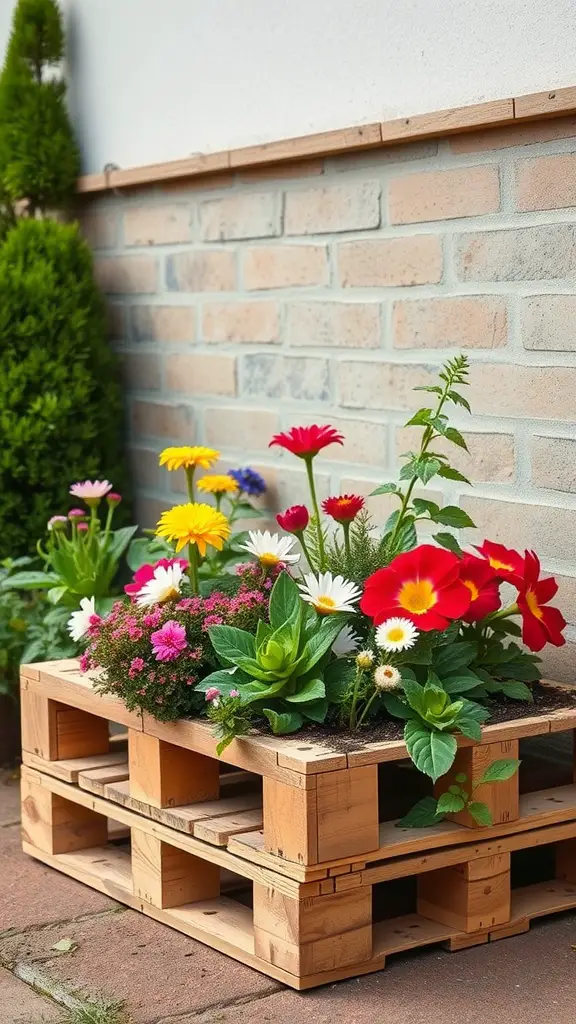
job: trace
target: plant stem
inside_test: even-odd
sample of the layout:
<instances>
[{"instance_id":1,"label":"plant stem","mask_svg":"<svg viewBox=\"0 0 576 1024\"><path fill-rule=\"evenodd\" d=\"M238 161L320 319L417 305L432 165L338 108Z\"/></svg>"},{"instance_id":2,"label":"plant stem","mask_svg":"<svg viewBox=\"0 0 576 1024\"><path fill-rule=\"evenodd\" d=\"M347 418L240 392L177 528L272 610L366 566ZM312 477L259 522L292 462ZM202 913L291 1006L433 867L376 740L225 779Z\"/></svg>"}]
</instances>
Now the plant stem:
<instances>
[{"instance_id":1,"label":"plant stem","mask_svg":"<svg viewBox=\"0 0 576 1024\"><path fill-rule=\"evenodd\" d=\"M484 622L489 626L491 621L506 618L519 613L519 608L517 603L514 603L507 607L492 613L485 618Z\"/></svg>"},{"instance_id":2,"label":"plant stem","mask_svg":"<svg viewBox=\"0 0 576 1024\"><path fill-rule=\"evenodd\" d=\"M319 566L319 571L323 571L325 567L325 548L319 507L316 493L311 456L306 456L305 463L316 525L320 563Z\"/></svg>"},{"instance_id":3,"label":"plant stem","mask_svg":"<svg viewBox=\"0 0 576 1024\"><path fill-rule=\"evenodd\" d=\"M351 558L350 537L350 522L341 523L344 535L345 557L346 555L347 570L350 571Z\"/></svg>"},{"instance_id":4,"label":"plant stem","mask_svg":"<svg viewBox=\"0 0 576 1024\"><path fill-rule=\"evenodd\" d=\"M364 673L362 669L357 668L356 678L355 683L351 708L350 710L349 725L350 731L354 731L357 727L356 716L356 712L359 694L359 686Z\"/></svg>"},{"instance_id":5,"label":"plant stem","mask_svg":"<svg viewBox=\"0 0 576 1024\"><path fill-rule=\"evenodd\" d=\"M301 532L297 535L305 557L311 570L313 569L313 567L307 545L304 539L304 534L305 533Z\"/></svg>"},{"instance_id":6,"label":"plant stem","mask_svg":"<svg viewBox=\"0 0 576 1024\"><path fill-rule=\"evenodd\" d=\"M222 492L216 492L215 497L216 510L220 511L222 499Z\"/></svg>"},{"instance_id":7,"label":"plant stem","mask_svg":"<svg viewBox=\"0 0 576 1024\"><path fill-rule=\"evenodd\" d=\"M364 720L367 715L370 708L375 699L378 695L379 691L375 689L369 700L367 702L357 724L357 728L360 728Z\"/></svg>"},{"instance_id":8,"label":"plant stem","mask_svg":"<svg viewBox=\"0 0 576 1024\"><path fill-rule=\"evenodd\" d=\"M192 591L194 594L198 594L198 552L195 544L191 542L188 546L189 558L189 575Z\"/></svg>"},{"instance_id":9,"label":"plant stem","mask_svg":"<svg viewBox=\"0 0 576 1024\"><path fill-rule=\"evenodd\" d=\"M189 500L191 503L195 503L194 482L194 478L195 466L187 467L186 466L185 470L187 485Z\"/></svg>"}]
</instances>

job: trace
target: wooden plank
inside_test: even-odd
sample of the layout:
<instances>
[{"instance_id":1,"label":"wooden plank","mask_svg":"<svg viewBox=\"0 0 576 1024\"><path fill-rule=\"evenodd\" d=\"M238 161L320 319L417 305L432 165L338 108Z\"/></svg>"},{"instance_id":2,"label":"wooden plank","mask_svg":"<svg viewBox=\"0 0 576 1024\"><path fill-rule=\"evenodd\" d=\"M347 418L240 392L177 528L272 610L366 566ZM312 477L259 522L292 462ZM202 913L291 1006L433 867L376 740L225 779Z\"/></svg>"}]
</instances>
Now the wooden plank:
<instances>
[{"instance_id":1,"label":"wooden plank","mask_svg":"<svg viewBox=\"0 0 576 1024\"><path fill-rule=\"evenodd\" d=\"M56 722L58 760L65 760L94 755L109 753L109 726L107 720L84 710L57 705Z\"/></svg>"},{"instance_id":2,"label":"wooden plank","mask_svg":"<svg viewBox=\"0 0 576 1024\"><path fill-rule=\"evenodd\" d=\"M342 857L353 858L376 849L379 844L378 809L378 783L377 766L373 765L325 773L318 776L317 789L317 832L318 838L317 859L320 863Z\"/></svg>"},{"instance_id":3,"label":"wooden plank","mask_svg":"<svg viewBox=\"0 0 576 1024\"><path fill-rule=\"evenodd\" d=\"M447 109L388 121L381 124L382 142L387 143L402 141L408 139L452 134L475 129L481 126L491 127L510 122L514 119L514 101L511 97L467 106Z\"/></svg>"},{"instance_id":4,"label":"wooden plank","mask_svg":"<svg viewBox=\"0 0 576 1024\"><path fill-rule=\"evenodd\" d=\"M25 769L22 775L21 785L22 795L22 832L25 841L51 854L65 853L107 843L107 821L105 817L84 806L80 806L45 788Z\"/></svg>"},{"instance_id":5,"label":"wooden plank","mask_svg":"<svg viewBox=\"0 0 576 1024\"><path fill-rule=\"evenodd\" d=\"M452 952L463 950L480 944L484 944L488 942L490 937L489 932L477 932L473 934L465 934L453 936L446 941L445 946Z\"/></svg>"},{"instance_id":6,"label":"wooden plank","mask_svg":"<svg viewBox=\"0 0 576 1024\"><path fill-rule=\"evenodd\" d=\"M427 919L417 914L411 914L375 923L373 927L373 957L383 957L387 955L441 942L450 938L455 934L455 930L441 923Z\"/></svg>"},{"instance_id":7,"label":"wooden plank","mask_svg":"<svg viewBox=\"0 0 576 1024\"><path fill-rule=\"evenodd\" d=\"M277 871L286 876L301 882L318 880L327 877L328 865L311 866L281 859L265 850L263 831L256 830L251 832L231 836L228 843L229 850L242 858L266 868Z\"/></svg>"},{"instance_id":8,"label":"wooden plank","mask_svg":"<svg viewBox=\"0 0 576 1024\"><path fill-rule=\"evenodd\" d=\"M277 762L279 766L298 772L306 774L313 774L347 768L347 754L335 752L327 745L309 742L304 739L296 740L285 738L277 755Z\"/></svg>"},{"instance_id":9,"label":"wooden plank","mask_svg":"<svg viewBox=\"0 0 576 1024\"><path fill-rule=\"evenodd\" d=\"M287 139L236 149L229 152L230 167L234 169L242 167L273 163L281 161L301 159L312 155L316 156L333 154L350 150L360 150L377 146L381 143L380 124L374 123Z\"/></svg>"},{"instance_id":10,"label":"wooden plank","mask_svg":"<svg viewBox=\"0 0 576 1024\"><path fill-rule=\"evenodd\" d=\"M133 828L131 848L132 860L133 892L147 902L161 908L179 906L187 903L216 898L220 896L220 870L218 866L184 851L177 849L137 828Z\"/></svg>"},{"instance_id":11,"label":"wooden plank","mask_svg":"<svg viewBox=\"0 0 576 1024\"><path fill-rule=\"evenodd\" d=\"M194 825L194 837L218 846L226 846L231 835L263 828L263 816L261 807L251 810L243 811L230 815L198 821Z\"/></svg>"},{"instance_id":12,"label":"wooden plank","mask_svg":"<svg viewBox=\"0 0 576 1024\"><path fill-rule=\"evenodd\" d=\"M576 884L576 838L558 843L555 850L556 874L556 879Z\"/></svg>"},{"instance_id":13,"label":"wooden plank","mask_svg":"<svg viewBox=\"0 0 576 1024\"><path fill-rule=\"evenodd\" d=\"M126 781L128 778L128 765L126 761L114 765L99 767L85 770L78 773L78 784L81 788L94 793L100 796L105 796L105 789L107 785L117 782Z\"/></svg>"},{"instance_id":14,"label":"wooden plank","mask_svg":"<svg viewBox=\"0 0 576 1024\"><path fill-rule=\"evenodd\" d=\"M512 896L512 920L525 918L532 919L550 914L572 909L576 907L576 885L559 880L552 880L513 890Z\"/></svg>"},{"instance_id":15,"label":"wooden plank","mask_svg":"<svg viewBox=\"0 0 576 1024\"><path fill-rule=\"evenodd\" d=\"M515 98L515 119L520 120L559 116L563 114L573 113L576 109L576 87L568 87L542 92L529 94Z\"/></svg>"},{"instance_id":16,"label":"wooden plank","mask_svg":"<svg viewBox=\"0 0 576 1024\"><path fill-rule=\"evenodd\" d=\"M466 775L467 780L463 785L469 794L473 792L474 799L485 804L491 813L493 823L497 824L515 821L519 815L519 778L517 772L508 780L479 785L479 781L492 763L504 759L518 759L518 739L497 743L482 743L475 746L458 750L451 769L436 783L435 793L437 797L446 792L459 773ZM457 813L446 815L447 819L474 829L480 827L467 809Z\"/></svg>"},{"instance_id":17,"label":"wooden plank","mask_svg":"<svg viewBox=\"0 0 576 1024\"><path fill-rule=\"evenodd\" d=\"M180 806L219 798L220 765L216 759L169 743L141 732L132 731L129 735L129 768L130 796L156 808Z\"/></svg>"},{"instance_id":18,"label":"wooden plank","mask_svg":"<svg viewBox=\"0 0 576 1024\"><path fill-rule=\"evenodd\" d=\"M45 697L88 712L106 719L138 730L142 730L142 716L138 713L129 711L120 699L95 693L90 676L83 676L78 670L78 662L67 663L67 668L62 668L62 663L46 663L38 666L40 670L40 680L25 679L24 684L29 690Z\"/></svg>"},{"instance_id":19,"label":"wooden plank","mask_svg":"<svg viewBox=\"0 0 576 1024\"><path fill-rule=\"evenodd\" d=\"M265 849L277 858L305 864L315 864L318 860L318 829L317 798L316 790L303 790L264 776L263 787L263 825Z\"/></svg>"},{"instance_id":20,"label":"wooden plank","mask_svg":"<svg viewBox=\"0 0 576 1024\"><path fill-rule=\"evenodd\" d=\"M224 797L219 800L205 802L174 808L156 808L136 799L131 796L128 781L105 784L103 797L162 823L179 831L194 834L196 823L204 820L234 815L258 809L261 815L262 798L258 792L248 792L236 796Z\"/></svg>"},{"instance_id":21,"label":"wooden plank","mask_svg":"<svg viewBox=\"0 0 576 1024\"><path fill-rule=\"evenodd\" d=\"M20 693L22 744L23 750L35 755L45 760L51 760L58 758L58 741L56 723L58 705L53 701L48 700L45 695L30 688L31 680L24 676L21 679L21 689Z\"/></svg>"},{"instance_id":22,"label":"wooden plank","mask_svg":"<svg viewBox=\"0 0 576 1024\"><path fill-rule=\"evenodd\" d=\"M94 769L110 767L115 765L126 764L126 753L120 749L109 753L71 759L50 761L25 751L22 752L22 760L25 765L73 784L77 784L79 773Z\"/></svg>"},{"instance_id":23,"label":"wooden plank","mask_svg":"<svg viewBox=\"0 0 576 1024\"><path fill-rule=\"evenodd\" d=\"M495 926L508 923L510 919L511 896L510 875L510 854L504 854L496 858L484 858L476 869L483 872L484 877L476 878L467 865L443 868L421 874L418 879L418 914L467 933L488 931ZM486 872L498 870L503 862L506 866L503 871L488 876Z\"/></svg>"}]
</instances>

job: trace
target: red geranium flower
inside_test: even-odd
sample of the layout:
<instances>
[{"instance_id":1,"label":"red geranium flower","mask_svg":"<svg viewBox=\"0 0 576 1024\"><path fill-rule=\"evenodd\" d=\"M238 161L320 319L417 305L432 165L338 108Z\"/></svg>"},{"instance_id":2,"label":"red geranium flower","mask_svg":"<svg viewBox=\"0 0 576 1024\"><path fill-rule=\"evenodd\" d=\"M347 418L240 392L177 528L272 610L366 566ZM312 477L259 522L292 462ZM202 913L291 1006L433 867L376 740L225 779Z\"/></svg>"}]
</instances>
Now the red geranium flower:
<instances>
[{"instance_id":1,"label":"red geranium flower","mask_svg":"<svg viewBox=\"0 0 576 1024\"><path fill-rule=\"evenodd\" d=\"M124 589L125 593L134 598L140 591L145 584L154 577L154 573L157 568L162 567L166 568L179 563L185 572L188 568L188 563L183 559L169 559L163 558L153 564L145 564L138 569L134 575L132 583L125 586Z\"/></svg>"},{"instance_id":2,"label":"red geranium flower","mask_svg":"<svg viewBox=\"0 0 576 1024\"><path fill-rule=\"evenodd\" d=\"M534 552L526 551L524 560L525 566L524 577L517 601L522 617L522 640L531 651L538 652L548 643L558 646L564 645L566 641L562 634L567 622L557 608L545 606L557 592L558 584L553 577L539 579L540 571L540 562Z\"/></svg>"},{"instance_id":3,"label":"red geranium flower","mask_svg":"<svg viewBox=\"0 0 576 1024\"><path fill-rule=\"evenodd\" d=\"M341 496L328 498L323 501L322 506L325 513L330 516L338 523L348 523L352 521L365 504L365 500L362 496L346 494Z\"/></svg>"},{"instance_id":4,"label":"red geranium flower","mask_svg":"<svg viewBox=\"0 0 576 1024\"><path fill-rule=\"evenodd\" d=\"M407 618L423 631L446 629L451 620L461 618L467 611L471 602L471 592L459 578L460 559L452 553L431 545L421 545L412 551L398 555L388 567L379 570L367 579L364 594L360 603L360 609L378 625L391 617L401 616Z\"/></svg>"},{"instance_id":5,"label":"red geranium flower","mask_svg":"<svg viewBox=\"0 0 576 1024\"><path fill-rule=\"evenodd\" d=\"M307 527L309 520L309 512L305 505L296 505L289 508L283 513L277 514L276 519L281 528L290 533L298 534L303 532Z\"/></svg>"},{"instance_id":6,"label":"red geranium flower","mask_svg":"<svg viewBox=\"0 0 576 1024\"><path fill-rule=\"evenodd\" d=\"M512 549L509 549L500 544L485 540L477 549L495 571L499 578L518 585L517 577L522 577L524 573L524 559L520 553Z\"/></svg>"},{"instance_id":7,"label":"red geranium flower","mask_svg":"<svg viewBox=\"0 0 576 1024\"><path fill-rule=\"evenodd\" d=\"M484 618L493 612L499 609L501 601L499 591L500 581L495 570L486 559L466 554L460 562L460 579L469 590L472 598L469 609L462 617L465 622L472 623Z\"/></svg>"},{"instance_id":8,"label":"red geranium flower","mask_svg":"<svg viewBox=\"0 0 576 1024\"><path fill-rule=\"evenodd\" d=\"M334 443L343 444L344 438L336 429L328 425L324 426L313 425L306 427L293 427L287 432L277 434L272 439L269 446L276 445L281 446L300 458L306 459L316 456L321 449Z\"/></svg>"}]
</instances>

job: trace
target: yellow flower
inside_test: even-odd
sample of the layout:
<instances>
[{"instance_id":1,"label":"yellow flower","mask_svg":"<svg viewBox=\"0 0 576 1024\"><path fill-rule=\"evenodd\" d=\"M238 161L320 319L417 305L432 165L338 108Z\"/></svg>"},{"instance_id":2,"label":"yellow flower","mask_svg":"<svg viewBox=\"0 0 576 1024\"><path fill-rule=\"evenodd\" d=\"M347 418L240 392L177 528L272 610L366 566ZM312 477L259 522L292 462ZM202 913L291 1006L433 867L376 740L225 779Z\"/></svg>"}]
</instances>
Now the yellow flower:
<instances>
[{"instance_id":1,"label":"yellow flower","mask_svg":"<svg viewBox=\"0 0 576 1024\"><path fill-rule=\"evenodd\" d=\"M201 503L187 503L163 512L157 526L156 535L175 542L177 553L188 544L196 544L201 557L205 555L207 545L211 545L218 550L222 549L224 542L232 532L227 519L224 515L207 504Z\"/></svg>"},{"instance_id":2,"label":"yellow flower","mask_svg":"<svg viewBox=\"0 0 576 1024\"><path fill-rule=\"evenodd\" d=\"M160 455L159 462L160 466L166 466L169 471L199 467L203 469L208 469L217 461L221 453L213 449L202 446L181 446L179 447L169 447L163 450Z\"/></svg>"},{"instance_id":3,"label":"yellow flower","mask_svg":"<svg viewBox=\"0 0 576 1024\"><path fill-rule=\"evenodd\" d=\"M216 494L229 493L236 493L238 490L238 485L235 479L227 474L215 474L213 475L207 475L199 479L197 485L199 490L208 493Z\"/></svg>"}]
</instances>

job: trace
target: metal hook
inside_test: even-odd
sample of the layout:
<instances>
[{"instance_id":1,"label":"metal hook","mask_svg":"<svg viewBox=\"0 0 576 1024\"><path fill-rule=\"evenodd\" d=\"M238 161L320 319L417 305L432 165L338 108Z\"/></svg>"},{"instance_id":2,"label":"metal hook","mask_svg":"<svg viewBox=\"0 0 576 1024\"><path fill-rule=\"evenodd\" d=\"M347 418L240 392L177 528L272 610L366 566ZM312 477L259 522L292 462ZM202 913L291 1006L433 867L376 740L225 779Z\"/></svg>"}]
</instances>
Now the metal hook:
<instances>
[{"instance_id":1,"label":"metal hook","mask_svg":"<svg viewBox=\"0 0 576 1024\"><path fill-rule=\"evenodd\" d=\"M114 171L120 170L120 167L117 163L109 162L103 166L103 171L105 178L105 188L111 191L114 196L122 196L121 190L114 186L110 186L110 174Z\"/></svg>"}]
</instances>

